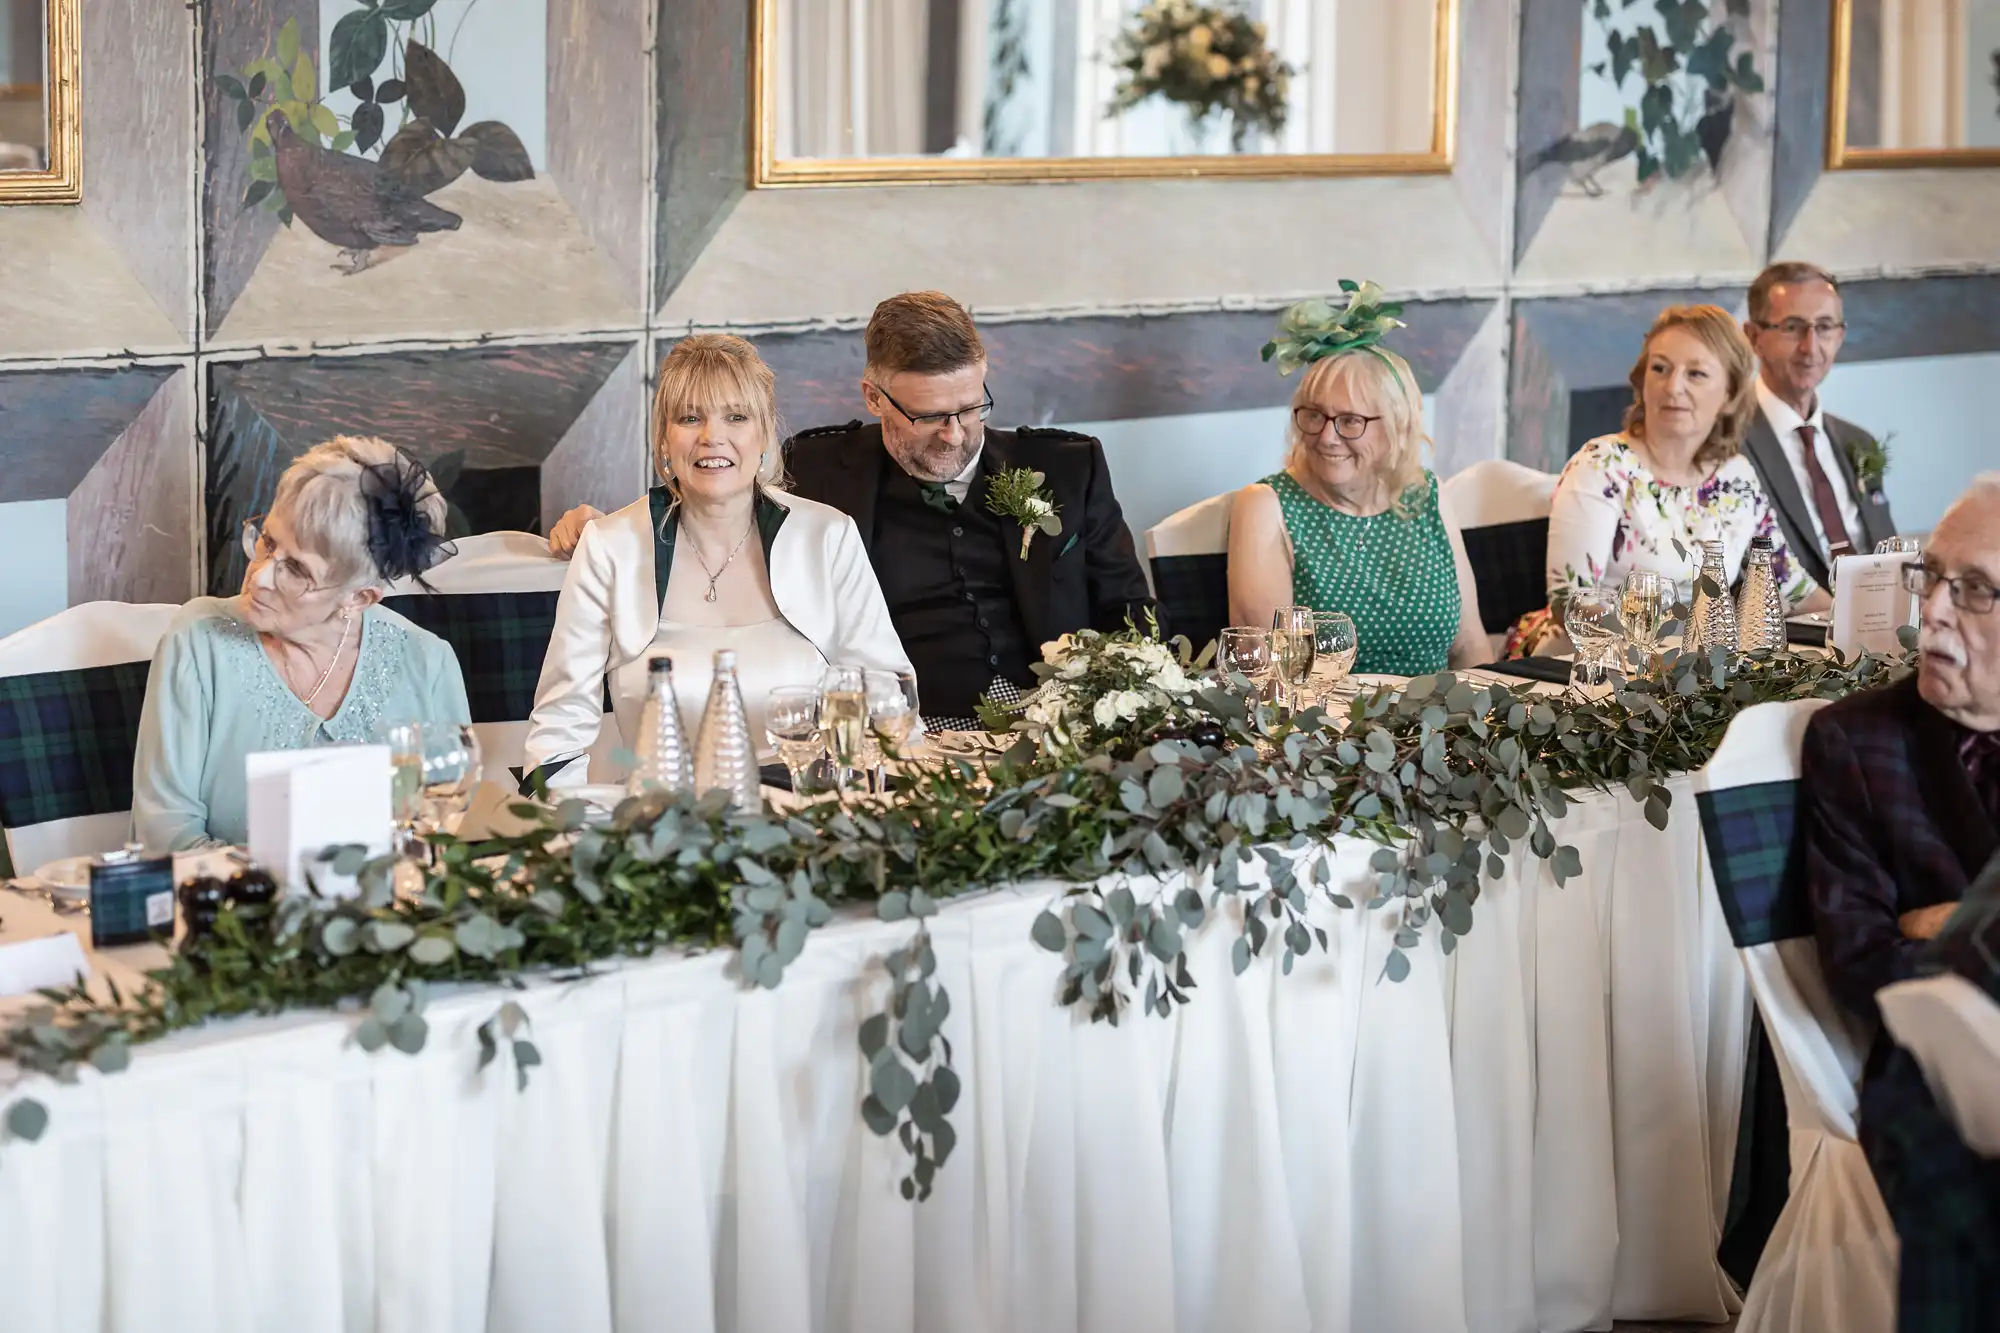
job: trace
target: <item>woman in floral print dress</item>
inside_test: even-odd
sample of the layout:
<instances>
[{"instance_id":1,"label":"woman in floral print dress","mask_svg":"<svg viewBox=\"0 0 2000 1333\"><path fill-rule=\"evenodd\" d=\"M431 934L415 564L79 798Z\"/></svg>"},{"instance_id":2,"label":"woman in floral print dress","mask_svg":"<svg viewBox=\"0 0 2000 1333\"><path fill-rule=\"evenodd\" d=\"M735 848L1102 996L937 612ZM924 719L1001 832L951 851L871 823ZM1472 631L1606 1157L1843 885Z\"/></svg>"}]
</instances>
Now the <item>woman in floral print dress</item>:
<instances>
[{"instance_id":1,"label":"woman in floral print dress","mask_svg":"<svg viewBox=\"0 0 2000 1333\"><path fill-rule=\"evenodd\" d=\"M1547 584L1553 608L1574 588L1597 585L1619 586L1631 569L1656 570L1685 589L1698 576L1703 540L1722 540L1728 578L1738 580L1752 538L1769 537L1774 544L1774 571L1790 605L1797 610L1819 609L1827 601L1788 550L1775 513L1740 445L1755 404L1755 357L1732 316L1714 305L1669 307L1655 320L1630 378L1635 394L1621 433L1592 440L1568 461L1553 498L1548 542ZM1514 635L1520 652L1556 647L1559 631L1549 610L1525 618Z\"/></svg>"}]
</instances>

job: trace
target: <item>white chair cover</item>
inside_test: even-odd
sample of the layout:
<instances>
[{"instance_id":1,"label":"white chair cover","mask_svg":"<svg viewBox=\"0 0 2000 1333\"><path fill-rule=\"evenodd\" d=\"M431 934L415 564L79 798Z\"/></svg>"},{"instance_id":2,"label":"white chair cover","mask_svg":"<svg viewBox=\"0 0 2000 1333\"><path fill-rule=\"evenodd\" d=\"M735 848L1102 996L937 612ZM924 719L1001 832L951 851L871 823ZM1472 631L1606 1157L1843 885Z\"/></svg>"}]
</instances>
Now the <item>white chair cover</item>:
<instances>
[{"instance_id":1,"label":"white chair cover","mask_svg":"<svg viewBox=\"0 0 2000 1333\"><path fill-rule=\"evenodd\" d=\"M1895 983L1877 994L1885 1023L1897 1041L1915 1058L1940 1108L1972 1150L1987 1158L2000 1158L2000 1005L1984 990L1954 972Z\"/></svg>"},{"instance_id":2,"label":"white chair cover","mask_svg":"<svg viewBox=\"0 0 2000 1333\"><path fill-rule=\"evenodd\" d=\"M545 538L529 532L503 531L453 539L455 553L424 576L428 589L410 578L396 582L387 592L388 597L560 592L570 566L568 561L551 555ZM510 788L516 783L512 770L524 765L528 718L476 723L485 780ZM624 747L614 717L607 712L597 740L590 752L593 773L614 773L621 771L612 758Z\"/></svg>"},{"instance_id":3,"label":"white chair cover","mask_svg":"<svg viewBox=\"0 0 2000 1333\"><path fill-rule=\"evenodd\" d=\"M1776 1223L1745 1298L1737 1333L1890 1333L1895 1328L1897 1251L1894 1229L1856 1137L1858 1082L1872 1033L1839 1005L1827 989L1811 933L1742 927L1743 910L1726 908L1778 1066L1786 1098L1791 1162L1789 1199ZM1742 808L1742 790L1797 783L1805 725L1824 700L1753 706L1737 717L1710 763L1694 777L1712 863L1722 854L1711 818L1726 807ZM1780 798L1788 812L1796 790Z\"/></svg>"},{"instance_id":4,"label":"white chair cover","mask_svg":"<svg viewBox=\"0 0 2000 1333\"><path fill-rule=\"evenodd\" d=\"M1487 459L1470 465L1443 482L1441 494L1461 528L1476 528L1548 517L1558 477L1512 461Z\"/></svg>"},{"instance_id":5,"label":"white chair cover","mask_svg":"<svg viewBox=\"0 0 2000 1333\"><path fill-rule=\"evenodd\" d=\"M150 660L160 639L181 607L171 604L131 604L99 600L74 606L0 639L0 677L94 668ZM121 848L130 833L130 812L124 810L55 820L5 831L15 872L25 874L54 859Z\"/></svg>"},{"instance_id":6,"label":"white chair cover","mask_svg":"<svg viewBox=\"0 0 2000 1333\"><path fill-rule=\"evenodd\" d=\"M1203 500L1176 512L1145 532L1148 559L1179 556L1227 553L1230 509L1235 493L1230 492Z\"/></svg>"}]
</instances>

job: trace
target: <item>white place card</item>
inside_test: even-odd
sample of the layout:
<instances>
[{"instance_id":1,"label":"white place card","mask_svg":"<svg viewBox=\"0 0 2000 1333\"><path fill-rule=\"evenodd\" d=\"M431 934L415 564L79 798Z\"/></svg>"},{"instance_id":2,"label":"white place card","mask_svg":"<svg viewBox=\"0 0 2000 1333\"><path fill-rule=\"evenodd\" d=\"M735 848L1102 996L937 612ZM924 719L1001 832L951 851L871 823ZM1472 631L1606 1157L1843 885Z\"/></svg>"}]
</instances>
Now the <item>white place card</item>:
<instances>
[{"instance_id":1,"label":"white place card","mask_svg":"<svg viewBox=\"0 0 2000 1333\"><path fill-rule=\"evenodd\" d=\"M29 994L43 988L64 987L89 978L90 967L76 935L67 931L59 931L43 938L0 944L0 997Z\"/></svg>"},{"instance_id":2,"label":"white place card","mask_svg":"<svg viewBox=\"0 0 2000 1333\"><path fill-rule=\"evenodd\" d=\"M1834 603L1828 645L1847 657L1862 651L1892 654L1900 649L1896 631L1911 621L1913 599L1901 583L1901 569L1912 557L1907 553L1839 556L1834 569Z\"/></svg>"},{"instance_id":3,"label":"white place card","mask_svg":"<svg viewBox=\"0 0 2000 1333\"><path fill-rule=\"evenodd\" d=\"M388 746L356 744L246 755L250 856L280 879L288 892L307 892L313 885L328 896L351 897L359 892L353 878L335 876L330 865L315 864L318 853L330 846L358 844L374 855L388 852L392 840L391 759ZM313 869L310 885L305 872L309 864Z\"/></svg>"}]
</instances>

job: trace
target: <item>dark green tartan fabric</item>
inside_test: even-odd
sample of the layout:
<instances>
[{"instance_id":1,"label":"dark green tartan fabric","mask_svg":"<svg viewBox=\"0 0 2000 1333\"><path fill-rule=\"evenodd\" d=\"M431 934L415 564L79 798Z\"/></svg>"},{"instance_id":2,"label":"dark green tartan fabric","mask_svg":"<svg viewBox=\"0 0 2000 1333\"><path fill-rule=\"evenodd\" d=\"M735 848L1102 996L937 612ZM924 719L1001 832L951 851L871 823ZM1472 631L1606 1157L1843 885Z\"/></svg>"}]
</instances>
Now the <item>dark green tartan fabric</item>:
<instances>
[{"instance_id":1,"label":"dark green tartan fabric","mask_svg":"<svg viewBox=\"0 0 2000 1333\"><path fill-rule=\"evenodd\" d=\"M1171 628L1171 633L1185 636L1197 651L1219 637L1220 630L1229 624L1227 557L1223 553L1154 557L1150 561L1154 590L1163 623Z\"/></svg>"},{"instance_id":2,"label":"dark green tartan fabric","mask_svg":"<svg viewBox=\"0 0 2000 1333\"><path fill-rule=\"evenodd\" d=\"M1548 605L1546 557L1549 523L1547 517L1464 529L1462 535L1477 591L1482 622L1489 633L1501 633L1523 615Z\"/></svg>"},{"instance_id":3,"label":"dark green tartan fabric","mask_svg":"<svg viewBox=\"0 0 2000 1333\"><path fill-rule=\"evenodd\" d=\"M138 661L100 667L0 677L0 826L19 828L61 819L128 810L131 805L134 750L151 662Z\"/></svg>"},{"instance_id":4,"label":"dark green tartan fabric","mask_svg":"<svg viewBox=\"0 0 2000 1333\"><path fill-rule=\"evenodd\" d=\"M1734 944L1739 949L1786 939L1810 936L1813 932L1811 907L1804 888L1803 856L1796 854L1798 781L1788 780L1700 793L1697 800L1705 842L1719 896Z\"/></svg>"},{"instance_id":5,"label":"dark green tartan fabric","mask_svg":"<svg viewBox=\"0 0 2000 1333\"><path fill-rule=\"evenodd\" d=\"M461 666L473 723L526 721L531 714L536 688L554 625L557 591L395 596L382 604L449 643Z\"/></svg>"}]
</instances>

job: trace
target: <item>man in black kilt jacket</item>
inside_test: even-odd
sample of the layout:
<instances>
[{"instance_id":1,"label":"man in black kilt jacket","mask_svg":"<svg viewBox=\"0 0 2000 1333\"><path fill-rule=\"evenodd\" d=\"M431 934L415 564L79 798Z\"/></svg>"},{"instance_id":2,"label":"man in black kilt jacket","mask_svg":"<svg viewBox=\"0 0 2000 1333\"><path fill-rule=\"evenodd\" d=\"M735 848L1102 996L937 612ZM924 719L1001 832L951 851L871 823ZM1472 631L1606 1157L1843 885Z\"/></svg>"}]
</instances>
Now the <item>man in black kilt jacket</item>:
<instances>
[{"instance_id":1,"label":"man in black kilt jacket","mask_svg":"<svg viewBox=\"0 0 2000 1333\"><path fill-rule=\"evenodd\" d=\"M982 696L1006 703L1035 684L1028 664L1039 659L1041 644L1082 628L1121 629L1129 618L1142 625L1152 600L1098 440L1072 432L1046 428L991 429L986 350L966 309L940 292L916 292L895 296L878 305L867 328L863 398L875 420L802 431L790 443L787 462L793 492L839 507L853 517L869 552L898 634L916 670L926 719L934 726L970 727ZM1040 474L1039 496L1054 508L1053 534L1025 521L1022 511L994 512L994 481L1022 470Z\"/></svg>"}]
</instances>

